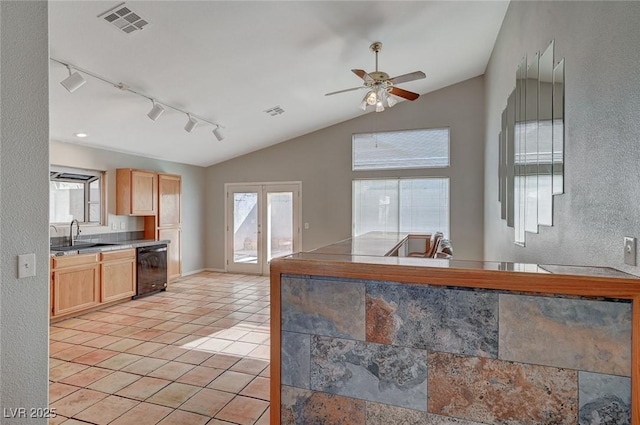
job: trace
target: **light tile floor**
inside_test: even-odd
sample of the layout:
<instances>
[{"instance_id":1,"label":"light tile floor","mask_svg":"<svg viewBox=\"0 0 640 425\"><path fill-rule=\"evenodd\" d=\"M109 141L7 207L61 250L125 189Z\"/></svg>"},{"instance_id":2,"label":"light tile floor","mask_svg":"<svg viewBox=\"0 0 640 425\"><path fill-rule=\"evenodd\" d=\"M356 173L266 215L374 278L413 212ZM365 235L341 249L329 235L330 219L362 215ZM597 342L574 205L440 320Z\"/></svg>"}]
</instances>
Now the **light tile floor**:
<instances>
[{"instance_id":1,"label":"light tile floor","mask_svg":"<svg viewBox=\"0 0 640 425\"><path fill-rule=\"evenodd\" d=\"M177 280L166 292L131 301L55 323L50 326L50 407L55 408L57 415L49 424L178 425L265 425L269 424L269 277L204 272Z\"/></svg>"}]
</instances>

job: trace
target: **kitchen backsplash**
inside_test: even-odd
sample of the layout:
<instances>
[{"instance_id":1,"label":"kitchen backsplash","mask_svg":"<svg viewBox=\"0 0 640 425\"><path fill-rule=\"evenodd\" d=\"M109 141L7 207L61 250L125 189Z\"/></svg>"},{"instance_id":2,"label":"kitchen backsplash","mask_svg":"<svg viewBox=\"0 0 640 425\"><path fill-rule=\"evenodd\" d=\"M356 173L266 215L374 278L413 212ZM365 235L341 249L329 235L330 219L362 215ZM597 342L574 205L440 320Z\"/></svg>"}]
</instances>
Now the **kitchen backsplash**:
<instances>
[{"instance_id":1,"label":"kitchen backsplash","mask_svg":"<svg viewBox=\"0 0 640 425\"><path fill-rule=\"evenodd\" d=\"M79 241L89 243L103 243L118 242L132 240L139 240L144 239L144 231L126 231L124 232L113 232L105 233L87 234L85 235L81 233L77 239ZM50 246L54 247L61 246L69 246L69 235L65 236L50 237Z\"/></svg>"}]
</instances>

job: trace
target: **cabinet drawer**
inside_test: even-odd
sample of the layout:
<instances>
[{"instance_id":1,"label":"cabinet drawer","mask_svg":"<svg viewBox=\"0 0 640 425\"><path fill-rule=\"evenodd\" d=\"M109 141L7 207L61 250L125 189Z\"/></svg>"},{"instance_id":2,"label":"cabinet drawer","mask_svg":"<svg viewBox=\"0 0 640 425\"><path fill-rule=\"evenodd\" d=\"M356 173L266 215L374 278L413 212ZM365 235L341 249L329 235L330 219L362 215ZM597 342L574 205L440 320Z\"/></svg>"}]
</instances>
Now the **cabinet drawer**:
<instances>
[{"instance_id":1,"label":"cabinet drawer","mask_svg":"<svg viewBox=\"0 0 640 425\"><path fill-rule=\"evenodd\" d=\"M136 249L124 249L126 250L121 250L104 252L100 253L101 261L108 261L124 259L130 259L135 258L136 254Z\"/></svg>"},{"instance_id":2,"label":"cabinet drawer","mask_svg":"<svg viewBox=\"0 0 640 425\"><path fill-rule=\"evenodd\" d=\"M55 269L64 267L68 267L82 265L96 263L98 262L98 253L93 254L71 255L67 256L55 257L53 259L53 268Z\"/></svg>"}]
</instances>

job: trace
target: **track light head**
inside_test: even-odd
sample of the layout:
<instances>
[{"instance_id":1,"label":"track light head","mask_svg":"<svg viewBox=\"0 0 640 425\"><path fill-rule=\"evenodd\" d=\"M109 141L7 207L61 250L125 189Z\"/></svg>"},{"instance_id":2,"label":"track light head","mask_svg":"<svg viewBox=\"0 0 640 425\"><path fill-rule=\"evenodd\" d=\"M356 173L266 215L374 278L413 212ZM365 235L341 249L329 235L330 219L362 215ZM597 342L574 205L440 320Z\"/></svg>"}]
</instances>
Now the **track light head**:
<instances>
[{"instance_id":1,"label":"track light head","mask_svg":"<svg viewBox=\"0 0 640 425\"><path fill-rule=\"evenodd\" d=\"M153 100L153 106L149 113L147 115L151 120L155 121L163 114L165 110L164 107Z\"/></svg>"},{"instance_id":2,"label":"track light head","mask_svg":"<svg viewBox=\"0 0 640 425\"><path fill-rule=\"evenodd\" d=\"M218 141L222 141L224 139L224 135L220 126L216 126L216 127L213 131L214 136L215 136Z\"/></svg>"},{"instance_id":3,"label":"track light head","mask_svg":"<svg viewBox=\"0 0 640 425\"><path fill-rule=\"evenodd\" d=\"M62 81L61 85L70 92L72 93L86 83L86 81L77 71L72 73L71 68L67 66L69 72L69 76Z\"/></svg>"},{"instance_id":4,"label":"track light head","mask_svg":"<svg viewBox=\"0 0 640 425\"><path fill-rule=\"evenodd\" d=\"M186 131L190 133L194 130L198 123L198 121L189 114L187 114L189 118L189 119L184 128L185 130Z\"/></svg>"}]
</instances>

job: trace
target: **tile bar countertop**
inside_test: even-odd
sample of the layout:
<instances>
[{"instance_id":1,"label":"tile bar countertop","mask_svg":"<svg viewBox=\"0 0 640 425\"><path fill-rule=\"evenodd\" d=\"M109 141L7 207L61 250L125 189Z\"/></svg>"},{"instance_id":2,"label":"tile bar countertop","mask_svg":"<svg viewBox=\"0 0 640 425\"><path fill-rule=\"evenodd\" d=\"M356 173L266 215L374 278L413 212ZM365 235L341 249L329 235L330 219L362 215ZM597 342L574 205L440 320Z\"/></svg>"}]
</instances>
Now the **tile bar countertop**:
<instances>
[{"instance_id":1,"label":"tile bar countertop","mask_svg":"<svg viewBox=\"0 0 640 425\"><path fill-rule=\"evenodd\" d=\"M610 267L535 264L524 263L437 259L417 257L389 256L399 246L406 241L409 233L378 232L371 232L363 235L347 239L306 252L292 254L282 258L306 260L357 263L404 266L469 270L483 270L534 273L578 275L633 279L640 279L640 277L626 273Z\"/></svg>"}]
</instances>

